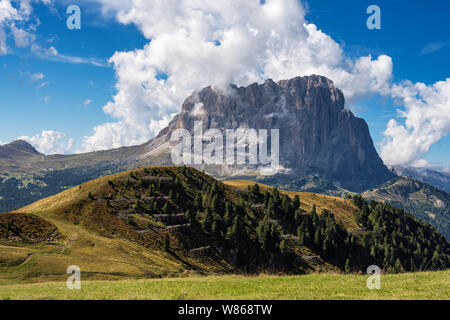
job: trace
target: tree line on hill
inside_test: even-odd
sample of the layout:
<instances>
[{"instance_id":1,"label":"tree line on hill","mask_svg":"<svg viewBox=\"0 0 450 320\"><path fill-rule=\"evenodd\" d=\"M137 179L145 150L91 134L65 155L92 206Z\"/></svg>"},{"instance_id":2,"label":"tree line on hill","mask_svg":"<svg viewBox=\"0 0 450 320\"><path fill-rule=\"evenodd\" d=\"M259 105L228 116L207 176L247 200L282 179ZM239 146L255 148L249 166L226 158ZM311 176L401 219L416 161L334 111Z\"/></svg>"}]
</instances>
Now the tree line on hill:
<instances>
[{"instance_id":1,"label":"tree line on hill","mask_svg":"<svg viewBox=\"0 0 450 320\"><path fill-rule=\"evenodd\" d=\"M355 196L353 200L355 204L359 209L356 213L357 222L366 228L367 232L362 235L361 240L362 245L370 250L372 260L387 269L393 269L396 271L414 271L422 269L445 269L449 267L450 263L450 246L448 241L434 228L430 224L421 221L414 216L401 209L396 208L388 204L373 201L369 204L360 196Z\"/></svg>"},{"instance_id":2,"label":"tree line on hill","mask_svg":"<svg viewBox=\"0 0 450 320\"><path fill-rule=\"evenodd\" d=\"M105 204L105 211L109 213L126 212L119 204L123 202L132 209L126 218L126 223L136 230L143 230L148 222L150 230L155 220L133 218L133 212L141 215L178 215L172 221L186 221L172 223L171 229L174 224L189 224L189 232L175 236L164 231L160 241L162 250L172 252L210 247L220 259L224 258L242 271L255 272L264 270L269 271L300 272L309 266L301 256L311 254L319 255L323 260L348 272L359 272L374 264L389 272L415 271L419 269L447 269L450 264L450 244L434 228L402 210L386 204L374 202L368 203L359 196L352 197L357 210L353 213L357 222L361 227L361 232L348 232L342 222L337 220L332 212L327 210L318 213L315 204L308 213L301 208L301 198L297 195L292 198L275 188L262 192L257 184L249 187L248 192L233 189L193 168L181 167L177 168L149 168L131 173L124 179L109 181L103 194L88 195L91 200L96 201L102 198Z\"/></svg>"},{"instance_id":3,"label":"tree line on hill","mask_svg":"<svg viewBox=\"0 0 450 320\"><path fill-rule=\"evenodd\" d=\"M256 262L282 266L288 270L297 266L298 254L294 252L298 246L307 247L327 261L348 272L363 271L370 265L375 264L390 272L415 271L419 269L447 269L450 264L450 244L434 228L402 210L383 203L372 202L368 204L361 196L356 196L352 199L358 209L355 213L355 218L364 231L356 234L348 232L343 224L337 221L332 211L324 210L318 215L315 204L310 212L305 212L301 207L301 200L298 195L292 198L275 188L269 191L261 192L257 184L250 187L246 196L238 201L231 201L225 195L225 185L215 180L213 183L203 183L201 192L197 192L185 215L186 219L197 226L218 246L236 253L236 263L242 267ZM174 189L170 197L175 198L181 186Z\"/></svg>"}]
</instances>

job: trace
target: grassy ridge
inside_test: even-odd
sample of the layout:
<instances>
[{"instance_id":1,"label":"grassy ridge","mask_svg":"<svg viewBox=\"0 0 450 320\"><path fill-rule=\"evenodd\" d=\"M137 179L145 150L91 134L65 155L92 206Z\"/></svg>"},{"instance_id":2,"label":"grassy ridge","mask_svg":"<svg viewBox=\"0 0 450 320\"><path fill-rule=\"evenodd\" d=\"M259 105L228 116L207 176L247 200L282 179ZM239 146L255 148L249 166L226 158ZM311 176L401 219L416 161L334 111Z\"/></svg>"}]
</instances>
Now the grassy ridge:
<instances>
[{"instance_id":1,"label":"grassy ridge","mask_svg":"<svg viewBox=\"0 0 450 320\"><path fill-rule=\"evenodd\" d=\"M121 173L115 175L97 179L86 183L81 186L72 188L52 197L43 199L20 210L20 212L35 213L57 227L62 234L62 238L53 243L31 244L0 244L0 285L28 282L38 282L59 281L66 277L66 269L68 265L78 265L85 273L85 279L95 280L114 279L128 279L161 277L173 275L192 275L231 272L230 266L223 261L216 261L208 257L199 258L174 256L151 246L143 246L128 238L126 234L134 230L128 229L122 236L116 235L105 236L94 231L102 230L95 220L89 219L83 223L79 220L84 216L88 215L92 217L103 212L101 206L94 211L90 209L89 193L98 195L106 192L110 193L108 181L114 181L129 177L129 173ZM313 201L317 201L319 208L323 205L332 209L341 207L344 203L343 199L311 195L301 195L304 210L311 210ZM108 221L116 221L113 228L129 228L115 217L108 214ZM346 201L347 212L353 212L352 204ZM210 178L197 172L201 178ZM80 210L79 202L86 209ZM307 249L305 255L313 255ZM190 182L195 178L191 173ZM329 269L327 264L323 269ZM79 215L73 214L80 211Z\"/></svg>"},{"instance_id":2,"label":"grassy ridge","mask_svg":"<svg viewBox=\"0 0 450 320\"><path fill-rule=\"evenodd\" d=\"M181 278L173 278L146 280L114 281L83 281L81 290L67 290L65 282L46 283L27 285L8 285L0 287L0 299L170 299L196 299L200 300L215 299L286 299L290 300L301 299L309 300L324 299L449 299L450 283L450 270L441 272L409 273L382 276L380 290L370 290L366 288L367 275L359 275L315 274L299 276L260 276L254 277L232 276L224 276Z\"/></svg>"}]
</instances>

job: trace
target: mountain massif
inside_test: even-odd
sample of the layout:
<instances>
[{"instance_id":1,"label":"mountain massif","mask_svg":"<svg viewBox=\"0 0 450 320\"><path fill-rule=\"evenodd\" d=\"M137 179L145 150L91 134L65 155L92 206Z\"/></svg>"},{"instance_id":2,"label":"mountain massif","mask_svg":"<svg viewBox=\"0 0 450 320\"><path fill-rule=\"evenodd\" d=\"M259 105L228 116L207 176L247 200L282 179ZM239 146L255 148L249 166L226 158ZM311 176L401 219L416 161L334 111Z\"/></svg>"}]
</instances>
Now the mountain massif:
<instances>
[{"instance_id":1,"label":"mountain massif","mask_svg":"<svg viewBox=\"0 0 450 320\"><path fill-rule=\"evenodd\" d=\"M244 179L279 187L285 190L311 192L340 196L368 191L363 195L367 198L390 203L410 211L420 218L431 223L448 236L448 206L446 201L448 193L426 187L399 189L396 175L410 175L421 181L407 180L410 185L424 185L419 181L428 182L444 190L449 189L449 179L445 174L415 169L398 167L389 169L385 166L376 151L365 121L354 116L350 110L346 109L344 95L330 80L321 76L314 75L276 82L269 80L262 84L255 84L245 87L232 86L226 90L208 87L194 93L185 100L179 114L153 139L142 145L75 155L42 155L26 142L18 141L0 147L0 211L13 210L95 178L145 166L173 165L170 154L175 144L170 140L176 129L184 129L194 135L195 123L201 122L203 132L209 129L217 129L225 135L226 129L267 129L279 129L279 158L280 172L274 175L266 175L259 165L247 164L201 164L192 166L220 179ZM420 189L425 190L424 197L417 198ZM397 187L385 191L391 184Z\"/></svg>"},{"instance_id":2,"label":"mountain massif","mask_svg":"<svg viewBox=\"0 0 450 320\"><path fill-rule=\"evenodd\" d=\"M31 156L42 156L42 154L38 152L35 148L25 141L21 140L18 140L2 146L0 144L0 159L9 159L12 161L17 161L20 159L27 158Z\"/></svg>"},{"instance_id":3,"label":"mountain massif","mask_svg":"<svg viewBox=\"0 0 450 320\"><path fill-rule=\"evenodd\" d=\"M186 98L180 112L158 136L143 145L76 155L42 155L24 141L17 141L0 148L0 210L24 207L12 213L0 214L0 263L3 271L0 280L38 277L49 280L64 276L68 264L81 266L85 277L99 279L157 277L170 275L268 272L305 273L321 271L362 272L368 265L375 264L390 272L448 268L450 261L450 243L434 228L396 206L408 210L437 227L446 235L448 218L446 193L420 185L413 180L406 187L383 163L375 149L366 123L347 110L342 92L324 77L312 76L241 87L232 86L226 93L210 86ZM195 123L201 121L203 132L214 128L225 134L227 129L279 129L280 173L267 177L260 166L252 164L173 166L171 160L172 134L180 128L194 135ZM286 192L261 184L236 180L243 177L294 191L307 191L315 193ZM224 184L214 178L231 179ZM363 194L364 198L353 194L371 190Z\"/></svg>"},{"instance_id":4,"label":"mountain massif","mask_svg":"<svg viewBox=\"0 0 450 320\"><path fill-rule=\"evenodd\" d=\"M215 128L223 132L228 129L279 129L281 174L270 178L273 184L289 184L289 180L315 181L311 176L320 178L321 183L333 185L331 189L359 192L375 187L393 178L394 174L384 166L374 147L365 120L355 117L345 106L344 94L334 86L332 81L324 77L314 75L276 82L269 80L262 84L253 84L247 87L231 86L227 92L209 87L194 93L183 102L182 110L158 136L143 145L76 155L59 155L43 156L23 141L17 141L2 147L0 154L0 209L9 210L26 204L96 177L148 165L172 165L170 154L173 145L169 141L175 129L183 128L193 133L194 121L202 121L204 130ZM257 165L199 165L198 169L203 169L217 177L226 178L244 175L248 177L262 178Z\"/></svg>"},{"instance_id":5,"label":"mountain massif","mask_svg":"<svg viewBox=\"0 0 450 320\"><path fill-rule=\"evenodd\" d=\"M298 77L290 80L275 82L268 80L263 84L254 84L247 87L232 86L231 94L209 87L195 93L184 101L181 113L175 117L166 129L162 130L156 140L161 140L161 145L169 139L172 132L179 127L194 133L194 121L202 121L204 131L215 127L223 132L227 129L279 129L280 157L280 164L284 171L280 176L282 180L285 172L292 181L312 175L318 175L339 187L356 192L360 192L385 182L395 176L385 166L375 150L366 121L354 116L351 111L345 108L345 101L343 93L333 85L332 81L324 77L314 75L307 77ZM217 176L249 175L258 170L258 166L247 166L231 165L215 169L207 166L207 170Z\"/></svg>"}]
</instances>

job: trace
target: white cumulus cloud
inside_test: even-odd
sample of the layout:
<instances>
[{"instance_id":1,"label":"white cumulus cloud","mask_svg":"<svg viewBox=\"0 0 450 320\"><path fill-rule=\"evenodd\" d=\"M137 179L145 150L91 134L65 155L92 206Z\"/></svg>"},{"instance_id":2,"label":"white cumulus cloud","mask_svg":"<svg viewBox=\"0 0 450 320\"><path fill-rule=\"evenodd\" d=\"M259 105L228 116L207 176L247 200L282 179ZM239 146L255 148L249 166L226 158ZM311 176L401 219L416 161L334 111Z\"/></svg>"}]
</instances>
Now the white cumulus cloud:
<instances>
[{"instance_id":1,"label":"white cumulus cloud","mask_svg":"<svg viewBox=\"0 0 450 320\"><path fill-rule=\"evenodd\" d=\"M105 17L114 16L120 23L136 25L149 42L142 48L123 52L116 52L109 61L115 69L116 79L115 88L117 92L102 109L115 120L93 127L93 134L84 138L82 151L90 151L144 143L157 134L181 108L182 101L194 91L210 85L223 87L230 83L245 85L271 78L277 80L312 74L320 74L333 80L336 86L342 89L349 104L356 104L361 97L373 94L379 94L392 97L399 102L398 116L387 123L385 138L380 144L382 158L388 165L405 164L416 166L431 166L423 157L437 141L448 135L450 126L449 79L429 85L407 82L393 84L393 60L387 55L357 57L353 59L348 58L339 44L315 25L305 20L305 10L298 0L266 0L263 6L256 0L205 1L201 0L123 0L119 1L95 0L100 4ZM31 52L44 59L72 63L87 63L105 67L105 62L98 59L74 57L59 53L54 47L46 48L34 42L33 29L23 23L29 20L34 0L0 0L0 54L7 52L7 30L11 31L17 47L30 46ZM430 43L420 54L429 54L443 47L445 43ZM29 139L41 141L45 135L41 134ZM51 0L40 0L45 4L52 4ZM60 152L68 149L56 147Z\"/></svg>"},{"instance_id":2,"label":"white cumulus cloud","mask_svg":"<svg viewBox=\"0 0 450 320\"><path fill-rule=\"evenodd\" d=\"M431 146L444 137L450 134L450 78L445 81L440 81L432 85L426 85L422 83L413 83L406 81L400 84L393 85L392 90L392 95L404 107L398 110L398 116L404 120L404 125L393 119L390 120L384 133L385 138L381 145L381 155L386 164L393 165L406 164L418 167L426 167L431 165L421 157L430 150Z\"/></svg>"},{"instance_id":3,"label":"white cumulus cloud","mask_svg":"<svg viewBox=\"0 0 450 320\"><path fill-rule=\"evenodd\" d=\"M10 20L19 19L20 16L17 10L12 5L10 0L0 0L0 23L2 23L5 21Z\"/></svg>"},{"instance_id":4,"label":"white cumulus cloud","mask_svg":"<svg viewBox=\"0 0 450 320\"><path fill-rule=\"evenodd\" d=\"M23 136L18 138L18 139L26 141L33 145L38 151L42 153L47 155L52 154L61 154L70 153L74 147L74 143L73 139L68 139L64 133L58 131L50 130L43 130L42 132L35 135L31 137L27 136Z\"/></svg>"},{"instance_id":5,"label":"white cumulus cloud","mask_svg":"<svg viewBox=\"0 0 450 320\"><path fill-rule=\"evenodd\" d=\"M205 110L203 108L203 103L196 103L191 113L194 116L199 117L205 114Z\"/></svg>"},{"instance_id":6,"label":"white cumulus cloud","mask_svg":"<svg viewBox=\"0 0 450 320\"><path fill-rule=\"evenodd\" d=\"M39 19L35 20L31 17L33 9L31 4L34 3L42 1L43 4L50 5L52 1L46 0L0 0L0 55L8 53L6 38L7 40L7 32L11 32L12 36L13 36L16 47L23 48L31 46L35 40L34 32L39 24Z\"/></svg>"},{"instance_id":7,"label":"white cumulus cloud","mask_svg":"<svg viewBox=\"0 0 450 320\"><path fill-rule=\"evenodd\" d=\"M84 150L95 150L142 143L148 140L167 124L173 115L180 111L183 100L194 91L210 85L223 87L230 83L245 85L255 82L261 82L268 78L279 80L301 75L320 74L333 79L336 85L343 90L348 100L353 101L366 94L377 93L388 94L392 75L392 59L384 55L377 57L368 56L353 60L347 58L339 44L304 18L305 12L299 1L287 0L267 0L263 6L257 1L246 0L210 1L193 0L175 1L160 0L146 1L131 0L127 1L113 1L99 0L105 12L114 13L118 21L124 24L135 24L149 41L145 48L126 52L116 52L110 60L115 69L117 81L115 85L117 92L111 101L104 106L103 111L117 120L94 127L94 134L85 138Z\"/></svg>"},{"instance_id":8,"label":"white cumulus cloud","mask_svg":"<svg viewBox=\"0 0 450 320\"><path fill-rule=\"evenodd\" d=\"M25 30L18 28L13 24L12 27L12 32L13 34L16 47L20 48L24 48L27 47L33 43L35 39L35 35Z\"/></svg>"},{"instance_id":9,"label":"white cumulus cloud","mask_svg":"<svg viewBox=\"0 0 450 320\"><path fill-rule=\"evenodd\" d=\"M12 21L14 21L20 19L20 17L18 11L14 8L9 0L0 0L0 55L3 55L7 53L6 34L5 30L5 26Z\"/></svg>"}]
</instances>

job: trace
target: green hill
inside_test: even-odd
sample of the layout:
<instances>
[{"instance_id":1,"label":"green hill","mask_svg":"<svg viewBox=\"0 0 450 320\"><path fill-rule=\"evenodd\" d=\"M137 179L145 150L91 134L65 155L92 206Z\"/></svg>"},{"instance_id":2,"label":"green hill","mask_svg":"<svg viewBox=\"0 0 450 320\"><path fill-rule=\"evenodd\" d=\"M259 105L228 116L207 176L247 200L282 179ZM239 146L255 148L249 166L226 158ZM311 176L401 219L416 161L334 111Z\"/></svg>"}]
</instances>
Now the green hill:
<instances>
[{"instance_id":1,"label":"green hill","mask_svg":"<svg viewBox=\"0 0 450 320\"><path fill-rule=\"evenodd\" d=\"M355 207L350 200L312 194L282 192L266 186L228 186L197 170L185 167L150 167L93 180L49 198L43 199L12 214L2 214L3 224L10 233L13 219L30 215L29 227L24 221L22 230L41 230L32 226L36 215L46 231L54 225L59 236L42 238L37 242L24 241L25 237L8 241L0 239L0 284L24 281L46 281L65 278L68 265L79 265L86 279L139 278L197 274L252 273L267 272L300 274L321 271L364 271L369 264L378 264L390 272L412 270L412 266L405 263L398 265L397 259L409 253L410 246L419 244L423 251L414 256L417 265L427 262L440 269L449 267L449 244L432 228L417 221L406 213L394 210L391 214L406 222L415 231L402 248L390 254L396 244L388 240L378 244L378 236L390 239L393 230L375 227L385 222L383 216L373 223L354 212L364 210L359 201ZM383 246L390 256L386 260L384 253L374 252L372 246ZM382 211L391 209L380 204ZM424 242L423 235L432 235ZM357 227L367 229L361 234Z\"/></svg>"}]
</instances>

